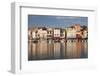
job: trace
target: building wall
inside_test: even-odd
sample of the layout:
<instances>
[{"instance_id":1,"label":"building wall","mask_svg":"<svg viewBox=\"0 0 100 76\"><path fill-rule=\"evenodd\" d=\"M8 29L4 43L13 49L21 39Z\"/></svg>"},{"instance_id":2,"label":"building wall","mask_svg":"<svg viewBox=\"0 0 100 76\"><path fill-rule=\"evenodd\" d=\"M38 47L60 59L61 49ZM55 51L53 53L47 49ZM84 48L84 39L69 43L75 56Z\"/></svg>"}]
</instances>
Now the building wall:
<instances>
[{"instance_id":1,"label":"building wall","mask_svg":"<svg viewBox=\"0 0 100 76\"><path fill-rule=\"evenodd\" d=\"M67 28L67 38L76 38L76 30L73 28Z\"/></svg>"},{"instance_id":2,"label":"building wall","mask_svg":"<svg viewBox=\"0 0 100 76\"><path fill-rule=\"evenodd\" d=\"M39 29L38 32L39 37L42 38L47 39L47 31L45 30Z\"/></svg>"},{"instance_id":3,"label":"building wall","mask_svg":"<svg viewBox=\"0 0 100 76\"><path fill-rule=\"evenodd\" d=\"M32 31L32 38L35 39L36 37L36 32L34 31Z\"/></svg>"},{"instance_id":4,"label":"building wall","mask_svg":"<svg viewBox=\"0 0 100 76\"><path fill-rule=\"evenodd\" d=\"M48 28L47 31L47 38L52 38L53 34L53 29L52 28Z\"/></svg>"},{"instance_id":5,"label":"building wall","mask_svg":"<svg viewBox=\"0 0 100 76\"><path fill-rule=\"evenodd\" d=\"M88 34L86 30L84 30L83 33L83 38L88 38Z\"/></svg>"},{"instance_id":6,"label":"building wall","mask_svg":"<svg viewBox=\"0 0 100 76\"><path fill-rule=\"evenodd\" d=\"M60 31L60 38L65 38L66 34L65 29L62 29L61 33Z\"/></svg>"},{"instance_id":7,"label":"building wall","mask_svg":"<svg viewBox=\"0 0 100 76\"><path fill-rule=\"evenodd\" d=\"M54 29L54 37L55 37L59 38L60 36L60 29Z\"/></svg>"}]
</instances>

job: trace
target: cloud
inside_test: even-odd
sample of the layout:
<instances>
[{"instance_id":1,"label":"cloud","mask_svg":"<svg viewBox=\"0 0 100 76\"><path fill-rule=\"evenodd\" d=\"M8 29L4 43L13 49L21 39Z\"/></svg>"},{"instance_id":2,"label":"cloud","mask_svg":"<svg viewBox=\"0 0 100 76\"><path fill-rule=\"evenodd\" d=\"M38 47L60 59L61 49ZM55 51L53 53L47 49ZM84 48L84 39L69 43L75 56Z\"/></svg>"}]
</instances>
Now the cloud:
<instances>
[{"instance_id":1,"label":"cloud","mask_svg":"<svg viewBox=\"0 0 100 76\"><path fill-rule=\"evenodd\" d=\"M58 19L65 19L63 20L70 19L80 19L82 17L72 16L59 16L55 18Z\"/></svg>"},{"instance_id":2,"label":"cloud","mask_svg":"<svg viewBox=\"0 0 100 76\"><path fill-rule=\"evenodd\" d=\"M66 17L61 16L57 16L59 17L56 17L56 19L66 19Z\"/></svg>"}]
</instances>

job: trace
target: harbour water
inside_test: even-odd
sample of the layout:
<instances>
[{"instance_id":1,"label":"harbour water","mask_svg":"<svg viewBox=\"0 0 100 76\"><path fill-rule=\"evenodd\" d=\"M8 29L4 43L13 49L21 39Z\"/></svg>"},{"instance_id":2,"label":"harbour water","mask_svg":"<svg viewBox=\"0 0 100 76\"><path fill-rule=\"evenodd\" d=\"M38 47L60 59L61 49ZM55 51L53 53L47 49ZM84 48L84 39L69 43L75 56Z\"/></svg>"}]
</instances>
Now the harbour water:
<instances>
[{"instance_id":1,"label":"harbour water","mask_svg":"<svg viewBox=\"0 0 100 76\"><path fill-rule=\"evenodd\" d=\"M28 43L28 59L29 61L34 60L48 60L63 59L75 59L84 58L88 58L88 41L86 40L81 41L79 40L72 40L74 41L70 40L65 41L61 40L63 41L59 41L55 42L54 40L40 40L36 42L30 41Z\"/></svg>"}]
</instances>

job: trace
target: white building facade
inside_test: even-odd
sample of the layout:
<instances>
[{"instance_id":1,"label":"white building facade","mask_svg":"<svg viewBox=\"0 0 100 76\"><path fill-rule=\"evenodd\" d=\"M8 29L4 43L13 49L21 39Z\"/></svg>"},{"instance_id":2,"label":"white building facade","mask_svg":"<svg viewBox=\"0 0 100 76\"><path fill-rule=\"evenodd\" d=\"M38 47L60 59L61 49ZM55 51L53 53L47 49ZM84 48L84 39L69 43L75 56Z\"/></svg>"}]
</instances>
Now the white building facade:
<instances>
[{"instance_id":1,"label":"white building facade","mask_svg":"<svg viewBox=\"0 0 100 76\"><path fill-rule=\"evenodd\" d=\"M66 34L67 38L76 38L76 30L73 28L67 28L66 30L67 32L67 36Z\"/></svg>"},{"instance_id":2,"label":"white building facade","mask_svg":"<svg viewBox=\"0 0 100 76\"><path fill-rule=\"evenodd\" d=\"M60 29L54 29L54 38L60 38Z\"/></svg>"}]
</instances>

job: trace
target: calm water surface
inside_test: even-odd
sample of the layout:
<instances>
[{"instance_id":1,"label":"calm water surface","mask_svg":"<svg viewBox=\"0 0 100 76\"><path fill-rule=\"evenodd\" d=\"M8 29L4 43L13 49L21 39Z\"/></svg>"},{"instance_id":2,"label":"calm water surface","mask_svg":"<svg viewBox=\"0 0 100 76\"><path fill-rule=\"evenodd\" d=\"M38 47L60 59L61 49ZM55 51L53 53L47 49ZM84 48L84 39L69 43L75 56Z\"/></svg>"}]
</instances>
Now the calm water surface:
<instances>
[{"instance_id":1,"label":"calm water surface","mask_svg":"<svg viewBox=\"0 0 100 76\"><path fill-rule=\"evenodd\" d=\"M86 40L82 41L76 41L78 40L73 41L69 40L66 42L62 41L58 42L54 42L53 40L46 41L48 40L43 40L36 42L31 42L33 41L28 42L28 60L46 60L61 59L71 59L84 58L88 58L88 42Z\"/></svg>"}]
</instances>

